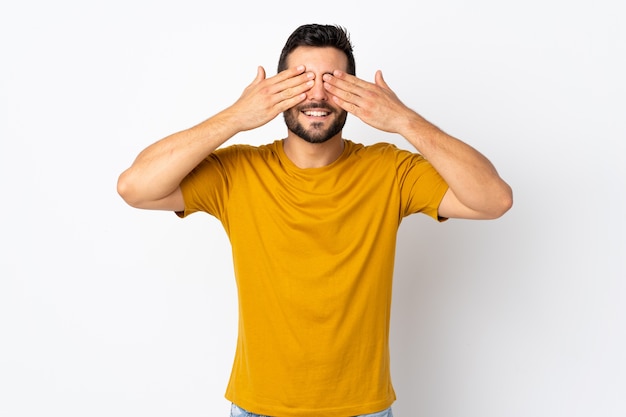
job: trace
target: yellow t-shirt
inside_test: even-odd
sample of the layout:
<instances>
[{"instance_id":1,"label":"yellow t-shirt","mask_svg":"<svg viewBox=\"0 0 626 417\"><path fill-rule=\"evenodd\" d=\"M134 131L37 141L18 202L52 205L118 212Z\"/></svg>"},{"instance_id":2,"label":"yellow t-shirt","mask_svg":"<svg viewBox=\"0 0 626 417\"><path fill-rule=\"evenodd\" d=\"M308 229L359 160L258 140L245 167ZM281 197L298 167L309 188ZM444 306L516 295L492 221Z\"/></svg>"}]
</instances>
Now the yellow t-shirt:
<instances>
[{"instance_id":1,"label":"yellow t-shirt","mask_svg":"<svg viewBox=\"0 0 626 417\"><path fill-rule=\"evenodd\" d=\"M390 407L396 397L391 382L388 342L393 271L397 230L403 217L420 211L438 220L437 208L448 186L429 163L419 155L385 144L366 146L346 140L343 153L335 162L322 168L300 169L287 158L280 140L264 146L235 145L217 150L188 175L181 185L185 203L184 216L203 210L221 221L230 239L239 299L239 324L237 348L226 398L245 409L258 414L281 417L312 416L344 417L375 412Z\"/></svg>"}]
</instances>

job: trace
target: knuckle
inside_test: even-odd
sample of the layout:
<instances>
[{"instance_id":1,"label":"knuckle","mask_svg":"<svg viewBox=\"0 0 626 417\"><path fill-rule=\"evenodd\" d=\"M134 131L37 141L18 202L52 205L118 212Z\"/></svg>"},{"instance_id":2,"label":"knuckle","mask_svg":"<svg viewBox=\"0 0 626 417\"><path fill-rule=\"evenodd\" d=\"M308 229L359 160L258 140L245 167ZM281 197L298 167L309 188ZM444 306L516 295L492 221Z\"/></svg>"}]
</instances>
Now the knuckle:
<instances>
[{"instance_id":1,"label":"knuckle","mask_svg":"<svg viewBox=\"0 0 626 417\"><path fill-rule=\"evenodd\" d=\"M282 90L280 94L281 98L286 99L291 98L293 95L293 88L288 88L284 90Z\"/></svg>"}]
</instances>

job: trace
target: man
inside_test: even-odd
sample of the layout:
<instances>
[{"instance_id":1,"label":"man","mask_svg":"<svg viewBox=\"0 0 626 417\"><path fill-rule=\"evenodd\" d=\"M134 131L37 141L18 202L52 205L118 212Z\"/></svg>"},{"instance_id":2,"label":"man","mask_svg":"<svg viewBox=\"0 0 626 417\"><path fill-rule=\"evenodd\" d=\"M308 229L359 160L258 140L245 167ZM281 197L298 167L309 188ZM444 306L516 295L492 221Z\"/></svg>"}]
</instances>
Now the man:
<instances>
[{"instance_id":1,"label":"man","mask_svg":"<svg viewBox=\"0 0 626 417\"><path fill-rule=\"evenodd\" d=\"M231 241L239 301L239 334L234 364L226 396L233 404L232 415L343 417L361 415L390 416L395 395L391 384L388 343L390 306L396 232L403 217L420 211L440 221L450 218L493 219L503 215L512 205L512 191L485 157L468 145L444 133L401 102L377 71L373 84L357 78L349 35L340 26L302 25L289 37L280 57L277 75L268 78L260 66L256 77L234 104L192 128L173 134L146 148L119 178L118 191L130 206L174 211L181 217L202 210L220 219ZM389 144L365 146L341 137L348 112L377 129L402 135L418 152L412 153ZM260 147L235 145L218 148L237 133L262 126L283 112L288 137Z\"/></svg>"}]
</instances>

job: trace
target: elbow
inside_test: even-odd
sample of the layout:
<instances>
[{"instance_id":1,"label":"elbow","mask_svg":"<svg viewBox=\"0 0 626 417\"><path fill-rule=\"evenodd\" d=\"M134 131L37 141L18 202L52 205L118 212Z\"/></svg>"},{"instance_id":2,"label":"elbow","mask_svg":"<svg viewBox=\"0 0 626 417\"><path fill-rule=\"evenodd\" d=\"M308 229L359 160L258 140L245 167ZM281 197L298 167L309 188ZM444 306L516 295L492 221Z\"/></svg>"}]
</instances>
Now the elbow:
<instances>
[{"instance_id":1,"label":"elbow","mask_svg":"<svg viewBox=\"0 0 626 417\"><path fill-rule=\"evenodd\" d=\"M512 208L513 204L513 198L512 189L505 183L501 191L499 196L493 205L490 211L489 216L490 219L496 219L501 217Z\"/></svg>"},{"instance_id":2,"label":"elbow","mask_svg":"<svg viewBox=\"0 0 626 417\"><path fill-rule=\"evenodd\" d=\"M511 209L513 202L512 204L512 199L511 199L506 202L503 202L492 214L492 219L496 219L501 217Z\"/></svg>"},{"instance_id":3,"label":"elbow","mask_svg":"<svg viewBox=\"0 0 626 417\"><path fill-rule=\"evenodd\" d=\"M132 191L136 189L133 185L129 175L128 171L124 171L119 177L117 183L117 193L126 203L132 207L139 207L139 200L137 199L136 192Z\"/></svg>"}]
</instances>

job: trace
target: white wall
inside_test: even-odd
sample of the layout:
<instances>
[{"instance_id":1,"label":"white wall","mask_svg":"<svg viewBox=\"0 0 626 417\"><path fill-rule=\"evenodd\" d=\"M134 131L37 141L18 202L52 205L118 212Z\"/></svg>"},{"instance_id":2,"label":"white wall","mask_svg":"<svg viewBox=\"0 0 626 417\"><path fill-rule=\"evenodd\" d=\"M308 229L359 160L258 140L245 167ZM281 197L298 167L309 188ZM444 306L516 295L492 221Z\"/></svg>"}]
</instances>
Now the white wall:
<instances>
[{"instance_id":1,"label":"white wall","mask_svg":"<svg viewBox=\"0 0 626 417\"><path fill-rule=\"evenodd\" d=\"M0 416L227 416L228 404L223 396L234 351L236 303L228 242L217 220L199 213L183 221L168 213L138 211L125 206L114 190L117 176L142 148L163 136L201 121L235 100L262 64L273 75L280 50L289 33L302 23L340 23L352 32L359 76L371 80L379 67L403 101L452 134L483 151L515 190L515 206L504 218L490 222L451 221L441 226L421 215L406 219L400 231L392 324L393 378L399 398L394 407L396 416L496 417L619 416L626 415L626 263L625 197L626 107L626 38L620 1L529 0L524 2L478 1L292 2L127 1L87 2L63 0L3 2L0 8L0 187L1 197L0 240ZM344 129L346 137L367 143L386 139L407 147L402 138L381 134L352 118ZM264 127L232 141L261 144L285 135L281 117Z\"/></svg>"}]
</instances>

